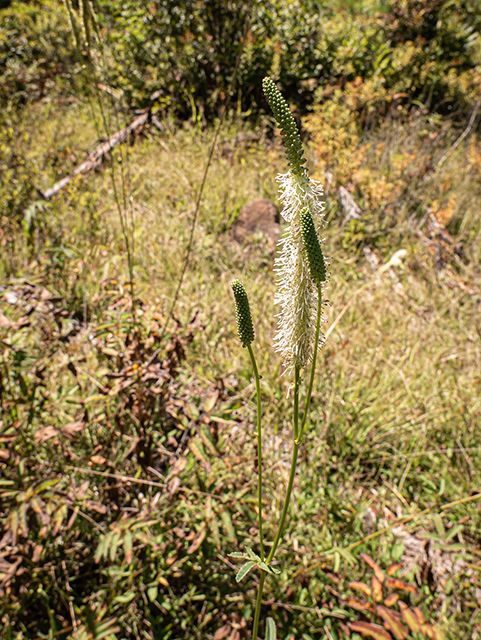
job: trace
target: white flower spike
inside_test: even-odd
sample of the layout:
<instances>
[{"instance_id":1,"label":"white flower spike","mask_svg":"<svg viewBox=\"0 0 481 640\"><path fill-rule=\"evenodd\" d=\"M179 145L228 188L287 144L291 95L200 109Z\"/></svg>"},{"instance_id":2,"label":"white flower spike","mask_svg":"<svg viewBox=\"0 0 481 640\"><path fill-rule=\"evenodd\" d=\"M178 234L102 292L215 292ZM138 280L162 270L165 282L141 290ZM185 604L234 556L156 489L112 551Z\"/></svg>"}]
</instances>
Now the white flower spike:
<instances>
[{"instance_id":1,"label":"white flower spike","mask_svg":"<svg viewBox=\"0 0 481 640\"><path fill-rule=\"evenodd\" d=\"M323 223L324 202L320 199L324 196L322 186L308 177L304 164L303 151L297 126L285 101L271 78L266 78L263 83L264 91L281 131L289 166L289 173L277 176L280 188L280 199L283 205L281 215L289 223L279 243L279 253L274 266L277 277L278 291L274 301L281 306L278 318L278 328L275 339L275 349L282 354L285 371L289 372L295 367L304 368L311 362L315 336L315 318L317 306L317 288L312 281L302 231L301 214L306 209L310 212L316 234Z\"/></svg>"}]
</instances>

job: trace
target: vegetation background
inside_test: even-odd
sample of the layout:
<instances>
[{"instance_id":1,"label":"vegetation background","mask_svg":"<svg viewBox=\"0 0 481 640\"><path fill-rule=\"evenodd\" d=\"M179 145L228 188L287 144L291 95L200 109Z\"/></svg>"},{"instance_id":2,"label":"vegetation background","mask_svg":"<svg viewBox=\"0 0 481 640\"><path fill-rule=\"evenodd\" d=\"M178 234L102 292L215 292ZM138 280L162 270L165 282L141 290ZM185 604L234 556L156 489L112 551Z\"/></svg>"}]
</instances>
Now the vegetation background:
<instances>
[{"instance_id":1,"label":"vegetation background","mask_svg":"<svg viewBox=\"0 0 481 640\"><path fill-rule=\"evenodd\" d=\"M321 354L308 435L297 477L292 510L280 555L280 577L267 583L262 615L275 617L280 638L336 640L365 637L359 622L376 623L380 638L481 638L480 312L481 80L481 9L478 0L252 0L181 0L73 2L1 0L0 21L0 636L7 639L248 638L256 576L238 586L228 554L256 539L254 389L247 358L236 340L229 281L242 275L255 317L267 439L265 512L267 539L274 533L288 472L289 384L271 347L275 324L273 247L259 232L240 245L228 235L243 206L258 196L276 201L275 174L286 170L279 138L261 91L262 77L272 75L301 125L312 175L326 187L326 245L332 257L326 346ZM147 121L102 157L94 155L98 144L144 113ZM67 7L91 30L74 43ZM47 189L67 175L72 180L50 198ZM210 169L198 212L199 191L211 150ZM96 165L96 171L74 171L86 157ZM406 609L418 616L411 627L400 619ZM233 77L241 41L243 47L234 84Z\"/></svg>"}]
</instances>

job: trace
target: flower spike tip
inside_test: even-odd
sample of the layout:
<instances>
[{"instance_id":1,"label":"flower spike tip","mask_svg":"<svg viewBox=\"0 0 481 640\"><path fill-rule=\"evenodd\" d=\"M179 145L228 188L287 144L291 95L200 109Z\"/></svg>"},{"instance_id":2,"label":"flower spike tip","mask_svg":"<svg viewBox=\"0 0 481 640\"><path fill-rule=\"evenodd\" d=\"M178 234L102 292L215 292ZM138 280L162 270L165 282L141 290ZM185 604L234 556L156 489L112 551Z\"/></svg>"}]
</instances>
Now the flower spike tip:
<instances>
[{"instance_id":1,"label":"flower spike tip","mask_svg":"<svg viewBox=\"0 0 481 640\"><path fill-rule=\"evenodd\" d=\"M252 321L248 297L244 287L240 280L234 280L231 284L235 300L237 329L239 338L243 345L246 346L253 342L255 335Z\"/></svg>"}]
</instances>

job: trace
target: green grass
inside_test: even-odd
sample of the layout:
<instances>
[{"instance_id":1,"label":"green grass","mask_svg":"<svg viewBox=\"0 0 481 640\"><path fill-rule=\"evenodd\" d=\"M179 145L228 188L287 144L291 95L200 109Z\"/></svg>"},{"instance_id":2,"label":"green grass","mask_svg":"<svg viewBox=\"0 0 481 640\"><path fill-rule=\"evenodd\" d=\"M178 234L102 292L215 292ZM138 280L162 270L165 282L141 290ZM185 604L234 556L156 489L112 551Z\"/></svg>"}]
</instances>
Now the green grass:
<instances>
[{"instance_id":1,"label":"green grass","mask_svg":"<svg viewBox=\"0 0 481 640\"><path fill-rule=\"evenodd\" d=\"M279 140L261 131L258 143L239 141L247 128L241 121L224 125L208 176L185 281L174 312L182 328L170 326L169 341L179 332L185 352L159 400L132 395L124 389L104 395L102 387L114 388L116 374L153 355L163 324L180 276L197 194L214 132L194 126L169 123L161 136L153 130L128 149L135 242L134 271L140 323L137 352L126 337L129 329L128 263L107 167L77 179L38 215L29 235L16 228L10 211L8 232L2 234L2 291L19 291L28 281L63 297L57 314L36 304L29 327L15 325L27 310L0 297L1 311L12 324L1 329L3 447L12 451L1 472L17 493L0 497L0 522L6 531L19 494L46 477L61 477L61 491L42 497L52 517L62 505L62 496L88 480L87 494L76 503L82 513L69 528L66 517L41 536L31 508L26 536L20 528L17 543L29 572L18 576L2 594L4 633L13 638L45 637L88 621L87 604L118 625L117 638L206 638L224 625L239 625L242 635L256 595L252 578L237 586L226 555L255 539L255 390L247 355L237 341L230 281L241 276L249 294L257 337L254 345L261 374L264 412L267 541L274 535L288 475L291 379L280 377L280 360L272 348L275 325L273 254L258 237L244 247L232 243L226 233L244 204L259 196L276 200L275 173L286 170ZM378 224L378 211L368 212L362 233L341 225L334 192L327 198L326 252L331 256L326 329L331 332L319 359L306 443L302 450L289 523L279 553L282 572L278 582L268 579L262 615L275 617L281 638L342 638L338 619L327 612L329 605L340 608L346 622L357 617L335 594L350 595L347 583L365 573L357 554L367 552L383 567L403 557L403 547L388 526L397 525L464 563L434 582L426 568L414 567L406 578L419 586L417 601L427 617L439 622L446 638L477 637L481 623L475 591L479 586L479 502L474 500L443 509L443 505L475 495L480 487L479 263L478 213L466 220L459 209L455 240L465 242L464 260L450 254L447 269L438 270L420 231L426 232L402 198L393 203L390 229ZM80 160L97 138L88 109L80 101L67 105L44 102L25 109L12 137L3 131L4 158L20 157L34 187L47 188ZM138 493L134 479L167 483L183 432L198 450L183 448L187 466L178 472L182 490L171 495L151 484ZM408 251L400 267L372 272L360 249L370 244L383 264L400 248ZM78 435L39 442L37 431L81 420L84 426ZM463 149L446 164L462 185L468 170ZM119 550L94 556L103 532L114 531ZM378 164L373 154L372 180L388 179L389 164ZM134 537L132 563L126 561L125 532L131 526ZM80 323L76 339L64 340L72 317ZM424 198L425 185L419 178L408 197ZM390 144L403 144L403 129L392 127ZM127 474L132 480L109 481L97 473ZM145 465L140 454L142 442L152 451L151 465ZM31 560L35 544L44 545L40 561ZM4 202L15 180L2 182ZM31 627L22 618L22 610L39 622ZM192 551L194 536L205 530L205 536ZM371 527L365 522L368 509L375 519ZM87 499L108 507L95 510ZM187 324L198 313L198 319L188 332ZM141 395L142 381L132 387ZM475 194L481 182L469 185ZM41 385L37 374L45 366Z\"/></svg>"}]
</instances>

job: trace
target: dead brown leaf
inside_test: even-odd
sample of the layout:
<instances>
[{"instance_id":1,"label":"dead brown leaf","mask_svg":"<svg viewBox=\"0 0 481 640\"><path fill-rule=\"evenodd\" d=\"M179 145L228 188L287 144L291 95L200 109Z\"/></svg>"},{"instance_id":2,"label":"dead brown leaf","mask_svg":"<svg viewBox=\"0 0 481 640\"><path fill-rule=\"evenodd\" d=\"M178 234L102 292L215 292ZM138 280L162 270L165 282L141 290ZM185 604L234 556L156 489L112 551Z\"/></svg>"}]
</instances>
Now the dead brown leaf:
<instances>
[{"instance_id":1,"label":"dead brown leaf","mask_svg":"<svg viewBox=\"0 0 481 640\"><path fill-rule=\"evenodd\" d=\"M380 602L382 600L383 596L382 589L382 585L380 581L378 580L376 576L372 576L372 593L373 597L376 602Z\"/></svg>"},{"instance_id":2,"label":"dead brown leaf","mask_svg":"<svg viewBox=\"0 0 481 640\"><path fill-rule=\"evenodd\" d=\"M359 611L368 611L375 612L375 606L370 603L366 601L357 599L352 597L347 598L344 602L346 605Z\"/></svg>"},{"instance_id":3,"label":"dead brown leaf","mask_svg":"<svg viewBox=\"0 0 481 640\"><path fill-rule=\"evenodd\" d=\"M399 595L395 593L393 593L386 597L384 601L385 606L390 607L391 607L398 601L399 597Z\"/></svg>"},{"instance_id":4,"label":"dead brown leaf","mask_svg":"<svg viewBox=\"0 0 481 640\"><path fill-rule=\"evenodd\" d=\"M408 637L409 633L402 623L399 615L393 611L383 606L378 606L377 611L378 615L383 619L385 627L392 632L397 640L404 640Z\"/></svg>"},{"instance_id":5,"label":"dead brown leaf","mask_svg":"<svg viewBox=\"0 0 481 640\"><path fill-rule=\"evenodd\" d=\"M34 437L36 441L42 444L46 442L50 439L58 435L58 431L54 427L50 426L48 427L44 427L38 430L34 433Z\"/></svg>"},{"instance_id":6,"label":"dead brown leaf","mask_svg":"<svg viewBox=\"0 0 481 640\"><path fill-rule=\"evenodd\" d=\"M366 596L371 596L372 591L370 587L366 584L361 582L354 581L348 584L353 589L363 592Z\"/></svg>"},{"instance_id":7,"label":"dead brown leaf","mask_svg":"<svg viewBox=\"0 0 481 640\"><path fill-rule=\"evenodd\" d=\"M32 557L32 562L36 564L37 563L38 563L41 557L41 553L43 549L43 545L38 544L34 546L34 551Z\"/></svg>"},{"instance_id":8,"label":"dead brown leaf","mask_svg":"<svg viewBox=\"0 0 481 640\"><path fill-rule=\"evenodd\" d=\"M95 511L100 514L104 514L107 513L108 509L106 506L99 502L98 502L91 500L86 500L82 503L87 507L87 509Z\"/></svg>"},{"instance_id":9,"label":"dead brown leaf","mask_svg":"<svg viewBox=\"0 0 481 640\"><path fill-rule=\"evenodd\" d=\"M0 312L0 328L6 329L10 327L11 323L10 322L3 313Z\"/></svg>"},{"instance_id":10,"label":"dead brown leaf","mask_svg":"<svg viewBox=\"0 0 481 640\"><path fill-rule=\"evenodd\" d=\"M191 554L195 552L199 548L206 536L206 526L204 522L200 529L195 536L191 544L187 550L187 554Z\"/></svg>"},{"instance_id":11,"label":"dead brown leaf","mask_svg":"<svg viewBox=\"0 0 481 640\"><path fill-rule=\"evenodd\" d=\"M393 578L388 578L386 581L386 587L393 588L413 593L417 593L416 587L405 582L399 579Z\"/></svg>"},{"instance_id":12,"label":"dead brown leaf","mask_svg":"<svg viewBox=\"0 0 481 640\"><path fill-rule=\"evenodd\" d=\"M219 389L215 389L209 393L205 399L203 405L203 409L206 413L210 413L214 407L219 397Z\"/></svg>"},{"instance_id":13,"label":"dead brown leaf","mask_svg":"<svg viewBox=\"0 0 481 640\"><path fill-rule=\"evenodd\" d=\"M398 563L393 563L388 567L386 572L388 575L389 576L393 576L398 570L402 568L402 565Z\"/></svg>"},{"instance_id":14,"label":"dead brown leaf","mask_svg":"<svg viewBox=\"0 0 481 640\"><path fill-rule=\"evenodd\" d=\"M411 631L416 632L421 632L421 625L413 611L406 606L405 603L401 603L405 606L401 607L401 616L404 621L407 624Z\"/></svg>"},{"instance_id":15,"label":"dead brown leaf","mask_svg":"<svg viewBox=\"0 0 481 640\"><path fill-rule=\"evenodd\" d=\"M383 628L377 625L370 623L362 621L356 621L348 623L349 628L354 631L359 633L364 636L373 638L375 640L392 640L392 636Z\"/></svg>"},{"instance_id":16,"label":"dead brown leaf","mask_svg":"<svg viewBox=\"0 0 481 640\"><path fill-rule=\"evenodd\" d=\"M172 499L178 489L181 485L181 481L179 477L175 476L169 481L168 486L168 490L169 498Z\"/></svg>"},{"instance_id":17,"label":"dead brown leaf","mask_svg":"<svg viewBox=\"0 0 481 640\"><path fill-rule=\"evenodd\" d=\"M72 439L75 434L83 430L85 423L81 421L72 422L68 423L61 428L61 432L63 436L67 437L68 439Z\"/></svg>"},{"instance_id":18,"label":"dead brown leaf","mask_svg":"<svg viewBox=\"0 0 481 640\"><path fill-rule=\"evenodd\" d=\"M361 553L360 556L373 570L376 578L381 584L384 583L385 577L384 573L380 567L375 562L370 556L364 553Z\"/></svg>"},{"instance_id":19,"label":"dead brown leaf","mask_svg":"<svg viewBox=\"0 0 481 640\"><path fill-rule=\"evenodd\" d=\"M231 630L231 626L227 624L221 627L215 632L214 636L214 640L222 640L228 636Z\"/></svg>"}]
</instances>

